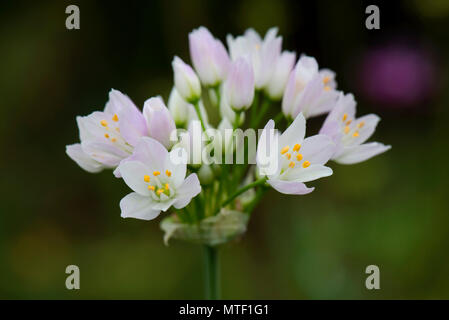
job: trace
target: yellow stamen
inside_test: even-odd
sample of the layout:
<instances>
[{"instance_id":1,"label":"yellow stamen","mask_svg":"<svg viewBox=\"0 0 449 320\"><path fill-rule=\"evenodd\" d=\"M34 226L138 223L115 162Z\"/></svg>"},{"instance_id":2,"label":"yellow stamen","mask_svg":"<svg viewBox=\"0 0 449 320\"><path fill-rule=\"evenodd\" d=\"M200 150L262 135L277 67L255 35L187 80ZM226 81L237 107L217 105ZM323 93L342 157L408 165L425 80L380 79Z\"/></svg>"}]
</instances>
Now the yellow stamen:
<instances>
[{"instance_id":1,"label":"yellow stamen","mask_svg":"<svg viewBox=\"0 0 449 320\"><path fill-rule=\"evenodd\" d=\"M300 150L301 146L300 144L295 144L293 148L293 151L297 151L296 152Z\"/></svg>"},{"instance_id":2,"label":"yellow stamen","mask_svg":"<svg viewBox=\"0 0 449 320\"><path fill-rule=\"evenodd\" d=\"M105 133L107 134L104 134L105 138L109 138L109 134Z\"/></svg>"},{"instance_id":3,"label":"yellow stamen","mask_svg":"<svg viewBox=\"0 0 449 320\"><path fill-rule=\"evenodd\" d=\"M365 122L363 121L361 122L357 125L359 127L357 128L362 128L365 124Z\"/></svg>"},{"instance_id":4,"label":"yellow stamen","mask_svg":"<svg viewBox=\"0 0 449 320\"><path fill-rule=\"evenodd\" d=\"M286 156L289 161L291 158L291 154L290 153L286 153Z\"/></svg>"},{"instance_id":5,"label":"yellow stamen","mask_svg":"<svg viewBox=\"0 0 449 320\"><path fill-rule=\"evenodd\" d=\"M325 76L322 81L323 81L323 84L327 84L331 79L329 76Z\"/></svg>"},{"instance_id":6,"label":"yellow stamen","mask_svg":"<svg viewBox=\"0 0 449 320\"><path fill-rule=\"evenodd\" d=\"M112 118L113 121L117 122L119 120L117 114L114 114Z\"/></svg>"},{"instance_id":7,"label":"yellow stamen","mask_svg":"<svg viewBox=\"0 0 449 320\"><path fill-rule=\"evenodd\" d=\"M331 87L329 86L325 86L324 89L326 91L330 91L331 89Z\"/></svg>"},{"instance_id":8,"label":"yellow stamen","mask_svg":"<svg viewBox=\"0 0 449 320\"><path fill-rule=\"evenodd\" d=\"M296 165L295 164L294 162L290 162L289 165L290 168L292 168Z\"/></svg>"},{"instance_id":9,"label":"yellow stamen","mask_svg":"<svg viewBox=\"0 0 449 320\"><path fill-rule=\"evenodd\" d=\"M165 172L168 177L171 177L171 173L172 175L171 171L167 170L165 171L167 172Z\"/></svg>"},{"instance_id":10,"label":"yellow stamen","mask_svg":"<svg viewBox=\"0 0 449 320\"><path fill-rule=\"evenodd\" d=\"M165 191L162 189L158 189L157 192L158 195L160 195Z\"/></svg>"},{"instance_id":11,"label":"yellow stamen","mask_svg":"<svg viewBox=\"0 0 449 320\"><path fill-rule=\"evenodd\" d=\"M107 127L108 126L108 122L105 120L101 120L100 123L102 126Z\"/></svg>"},{"instance_id":12,"label":"yellow stamen","mask_svg":"<svg viewBox=\"0 0 449 320\"><path fill-rule=\"evenodd\" d=\"M297 157L297 161L301 161L303 157L303 155L301 154L297 154L296 159Z\"/></svg>"},{"instance_id":13,"label":"yellow stamen","mask_svg":"<svg viewBox=\"0 0 449 320\"><path fill-rule=\"evenodd\" d=\"M343 115L343 119L341 120L345 121L347 121L345 120L349 117L348 116L346 113Z\"/></svg>"},{"instance_id":14,"label":"yellow stamen","mask_svg":"<svg viewBox=\"0 0 449 320\"><path fill-rule=\"evenodd\" d=\"M155 189L155 187L151 185L149 185L148 188L149 190L154 191Z\"/></svg>"},{"instance_id":15,"label":"yellow stamen","mask_svg":"<svg viewBox=\"0 0 449 320\"><path fill-rule=\"evenodd\" d=\"M160 171L155 171L154 170L153 175L156 176L160 175Z\"/></svg>"},{"instance_id":16,"label":"yellow stamen","mask_svg":"<svg viewBox=\"0 0 449 320\"><path fill-rule=\"evenodd\" d=\"M169 191L167 190L169 190L169 185L167 182L165 185L165 190Z\"/></svg>"},{"instance_id":17,"label":"yellow stamen","mask_svg":"<svg viewBox=\"0 0 449 320\"><path fill-rule=\"evenodd\" d=\"M289 146L285 146L285 147L281 149L281 154L284 154L288 152L289 148Z\"/></svg>"},{"instance_id":18,"label":"yellow stamen","mask_svg":"<svg viewBox=\"0 0 449 320\"><path fill-rule=\"evenodd\" d=\"M116 142L118 140L115 138L111 138L112 143L113 142Z\"/></svg>"},{"instance_id":19,"label":"yellow stamen","mask_svg":"<svg viewBox=\"0 0 449 320\"><path fill-rule=\"evenodd\" d=\"M359 135L360 134L356 131L355 133L354 131L353 137L358 137Z\"/></svg>"},{"instance_id":20,"label":"yellow stamen","mask_svg":"<svg viewBox=\"0 0 449 320\"><path fill-rule=\"evenodd\" d=\"M347 134L350 130L349 126L345 126L344 131L345 134Z\"/></svg>"},{"instance_id":21,"label":"yellow stamen","mask_svg":"<svg viewBox=\"0 0 449 320\"><path fill-rule=\"evenodd\" d=\"M305 168L309 167L310 166L310 162L308 161L304 161L303 165L301 165Z\"/></svg>"},{"instance_id":22,"label":"yellow stamen","mask_svg":"<svg viewBox=\"0 0 449 320\"><path fill-rule=\"evenodd\" d=\"M351 124L352 122L352 120L348 120L346 123L347 126Z\"/></svg>"},{"instance_id":23,"label":"yellow stamen","mask_svg":"<svg viewBox=\"0 0 449 320\"><path fill-rule=\"evenodd\" d=\"M144 175L144 181L146 182L150 182L150 176L148 175Z\"/></svg>"}]
</instances>

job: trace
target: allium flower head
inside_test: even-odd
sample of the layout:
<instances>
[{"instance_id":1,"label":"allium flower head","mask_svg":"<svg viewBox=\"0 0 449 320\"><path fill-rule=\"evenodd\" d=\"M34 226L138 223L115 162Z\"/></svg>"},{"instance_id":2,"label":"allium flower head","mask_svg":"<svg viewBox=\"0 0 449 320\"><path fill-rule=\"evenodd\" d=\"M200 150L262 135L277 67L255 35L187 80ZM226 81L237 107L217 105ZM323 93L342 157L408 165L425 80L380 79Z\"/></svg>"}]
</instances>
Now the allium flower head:
<instances>
[{"instance_id":1,"label":"allium flower head","mask_svg":"<svg viewBox=\"0 0 449 320\"><path fill-rule=\"evenodd\" d=\"M341 93L334 109L328 115L320 131L321 134L327 135L333 139L336 145L336 149L332 157L332 159L341 164L352 164L364 161L372 157L382 153L392 148L377 142L363 143L374 133L377 123L381 120L377 115L373 114L366 115L359 118L355 118L356 110L356 103L352 94L344 95Z\"/></svg>"}]
</instances>

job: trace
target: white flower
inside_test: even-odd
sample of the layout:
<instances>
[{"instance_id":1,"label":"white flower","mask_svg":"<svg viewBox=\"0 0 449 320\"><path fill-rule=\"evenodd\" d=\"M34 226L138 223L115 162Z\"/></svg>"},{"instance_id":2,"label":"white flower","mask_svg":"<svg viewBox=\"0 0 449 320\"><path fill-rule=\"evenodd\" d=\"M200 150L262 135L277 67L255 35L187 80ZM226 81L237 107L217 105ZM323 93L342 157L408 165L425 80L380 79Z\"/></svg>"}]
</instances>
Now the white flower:
<instances>
[{"instance_id":1,"label":"white flower","mask_svg":"<svg viewBox=\"0 0 449 320\"><path fill-rule=\"evenodd\" d=\"M268 96L273 100L279 100L282 98L290 73L294 67L296 56L295 52L284 51L279 58L276 63L273 74L270 78L266 89Z\"/></svg>"},{"instance_id":2,"label":"white flower","mask_svg":"<svg viewBox=\"0 0 449 320\"><path fill-rule=\"evenodd\" d=\"M358 118L355 117L356 111L356 103L352 94L343 95L341 92L335 107L328 115L320 131L321 134L325 134L332 138L336 145L335 153L331 158L340 164L352 164L364 161L370 158L389 150L391 146L376 142L364 143L373 134L380 119L377 115L371 114Z\"/></svg>"},{"instance_id":3,"label":"white flower","mask_svg":"<svg viewBox=\"0 0 449 320\"><path fill-rule=\"evenodd\" d=\"M193 30L189 35L189 42L191 59L194 67L201 81L204 85L211 86L217 85L225 79L230 60L227 52L222 42L212 36L208 29L204 27Z\"/></svg>"},{"instance_id":4,"label":"white flower","mask_svg":"<svg viewBox=\"0 0 449 320\"><path fill-rule=\"evenodd\" d=\"M109 94L109 99L103 112L96 111L89 115L84 117L78 116L77 120L80 136L81 144L67 146L66 153L85 170L91 172L98 172L105 168L114 168L124 159L131 155L133 147L141 136L148 135L148 131L144 116L127 96L116 90L111 90Z\"/></svg>"},{"instance_id":5,"label":"white flower","mask_svg":"<svg viewBox=\"0 0 449 320\"><path fill-rule=\"evenodd\" d=\"M239 58L231 64L228 76L225 82L223 91L227 101L231 108L235 111L240 111L248 109L251 105L254 98L254 77L251 65L243 58Z\"/></svg>"},{"instance_id":6,"label":"white flower","mask_svg":"<svg viewBox=\"0 0 449 320\"><path fill-rule=\"evenodd\" d=\"M198 116L193 105L189 103L182 98L177 91L174 86L169 97L168 104L168 108L175 122L178 127L187 127L190 122L194 120L198 120ZM208 124L208 116L203 103L200 99L199 105L203 120Z\"/></svg>"},{"instance_id":7,"label":"white flower","mask_svg":"<svg viewBox=\"0 0 449 320\"><path fill-rule=\"evenodd\" d=\"M227 41L231 57L232 60L236 60L240 57L247 57L251 62L253 68L256 88L261 89L265 87L272 75L277 60L281 53L282 37L277 36L278 28L270 28L267 32L263 41L260 36L255 30L251 29L246 30L244 34L234 39L231 35L227 35Z\"/></svg>"},{"instance_id":8,"label":"white flower","mask_svg":"<svg viewBox=\"0 0 449 320\"><path fill-rule=\"evenodd\" d=\"M161 211L167 211L172 205L177 209L181 209L188 205L192 198L200 193L201 187L198 178L196 174L192 174L185 178L186 174L186 164L174 164L171 160L170 154L161 143L151 138L142 137L135 148L132 159L124 161L120 164L119 169L126 184L134 191L123 198L120 203L121 212L121 216L125 218L130 217L145 220L150 220L155 218L159 215ZM170 152L177 152L175 149Z\"/></svg>"},{"instance_id":9,"label":"white flower","mask_svg":"<svg viewBox=\"0 0 449 320\"><path fill-rule=\"evenodd\" d=\"M294 119L301 111L306 118L320 115L330 111L335 104L338 94L335 89L336 85L334 80L335 74L331 71L326 69L318 70L318 64L314 58L303 55L298 61L294 69L291 73L285 89L282 104L282 111L286 117Z\"/></svg>"},{"instance_id":10,"label":"white flower","mask_svg":"<svg viewBox=\"0 0 449 320\"><path fill-rule=\"evenodd\" d=\"M143 112L148 128L148 132L149 136L157 140L162 143L165 147L169 149L172 144L170 137L173 131L177 129L174 121L169 111L165 105L161 97L153 97L144 102L144 107Z\"/></svg>"},{"instance_id":11,"label":"white flower","mask_svg":"<svg viewBox=\"0 0 449 320\"><path fill-rule=\"evenodd\" d=\"M265 127L258 143L257 152L257 164L259 171L259 175L267 177L267 183L279 192L287 194L306 194L312 192L315 188L309 188L303 183L332 175L332 169L323 165L331 158L334 151L335 146L331 139L325 135L315 135L304 139L306 122L304 117L301 112L281 136L274 131L274 121L270 120Z\"/></svg>"},{"instance_id":12,"label":"white flower","mask_svg":"<svg viewBox=\"0 0 449 320\"><path fill-rule=\"evenodd\" d=\"M188 102L193 103L199 100L201 95L201 85L198 77L190 66L183 62L179 57L175 56L172 62L172 65L174 73L174 78L175 86L180 95Z\"/></svg>"},{"instance_id":13,"label":"white flower","mask_svg":"<svg viewBox=\"0 0 449 320\"><path fill-rule=\"evenodd\" d=\"M226 118L230 123L235 123L236 121L236 112L232 109L227 100L226 96L222 94L220 102L220 114L222 118ZM245 113L241 112L239 120L240 120L238 124L239 126L243 124L245 119Z\"/></svg>"}]
</instances>

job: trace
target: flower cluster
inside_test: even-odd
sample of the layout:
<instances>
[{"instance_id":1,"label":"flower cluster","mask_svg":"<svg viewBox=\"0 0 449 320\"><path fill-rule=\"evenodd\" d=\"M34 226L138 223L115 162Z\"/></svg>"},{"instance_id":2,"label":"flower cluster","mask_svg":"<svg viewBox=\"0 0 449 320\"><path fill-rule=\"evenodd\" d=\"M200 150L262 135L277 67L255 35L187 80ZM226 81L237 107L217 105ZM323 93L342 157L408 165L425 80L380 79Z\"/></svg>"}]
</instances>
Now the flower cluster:
<instances>
[{"instance_id":1,"label":"flower cluster","mask_svg":"<svg viewBox=\"0 0 449 320\"><path fill-rule=\"evenodd\" d=\"M134 191L120 200L121 216L150 220L171 208L175 211L170 220L177 225L171 228L167 221L163 225L170 233L182 234L179 226L206 223L214 230L227 230L225 239L229 239L229 228L219 228L215 221L248 221L237 216L251 212L270 187L284 194L306 194L315 190L304 183L332 175L332 169L325 165L330 160L343 164L362 162L391 148L377 142L365 143L375 130L379 117L372 114L356 118L356 103L353 96L338 91L334 72L320 68L313 57L301 55L296 62L296 53L282 50L282 40L276 28L270 29L263 38L251 28L238 37L227 36L227 47L203 26L188 34L192 67L177 56L173 60L174 85L166 106L162 98L158 96L146 100L141 111L126 94L111 89L105 109L77 119L80 143L66 146L66 152L80 167L89 172L98 172L107 168L112 169L116 178L122 179ZM243 129L257 129L266 116L273 113L278 115L267 122L257 142L241 140L234 143L235 134ZM318 135L306 136L306 118L328 114ZM222 119L216 124L209 122L208 110L215 109ZM240 150L248 159L242 165L231 162ZM214 162L207 162L202 159L205 152L213 155ZM228 214L232 211L232 219L215 217ZM280 132L275 126L286 129Z\"/></svg>"}]
</instances>

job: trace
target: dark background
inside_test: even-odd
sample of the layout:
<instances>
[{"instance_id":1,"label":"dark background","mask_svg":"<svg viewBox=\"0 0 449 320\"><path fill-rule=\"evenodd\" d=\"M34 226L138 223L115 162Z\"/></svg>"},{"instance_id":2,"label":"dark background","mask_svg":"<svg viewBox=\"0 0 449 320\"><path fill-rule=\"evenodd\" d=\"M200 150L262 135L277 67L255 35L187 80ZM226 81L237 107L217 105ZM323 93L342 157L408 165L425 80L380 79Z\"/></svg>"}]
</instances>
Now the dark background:
<instances>
[{"instance_id":1,"label":"dark background","mask_svg":"<svg viewBox=\"0 0 449 320\"><path fill-rule=\"evenodd\" d=\"M120 219L119 200L130 191L108 171L93 175L83 171L65 155L65 146L79 140L75 118L103 108L110 88L116 88L129 95L140 108L147 98L160 94L167 100L172 84L171 60L175 54L189 62L187 35L193 28L203 25L224 42L227 33L242 34L247 27L253 27L263 35L270 26L278 26L284 39L283 48L317 57L319 65L336 71L340 90L354 93L358 103L358 114L378 113L382 120L373 139L392 145L392 150L367 162L350 166L332 164L334 176L309 184L318 187L311 195L292 197L270 191L253 214L248 231L241 240L226 245L221 249L223 299L308 299L449 298L448 135L448 107L449 1L286 1L264 0L218 2L219 1L2 1L0 8L0 281L0 298L97 298L194 299L203 297L202 252L200 247L175 241L168 247L164 246L158 219L150 222ZM81 290L71 292L65 288L65 267L71 264L79 265L81 272ZM371 264L380 266L381 290L369 291L364 287L366 266ZM78 4L81 14L81 30L67 30L65 9L68 4ZM365 8L373 2L380 7L381 30L367 30ZM318 130L323 118L310 120L308 135Z\"/></svg>"}]
</instances>

